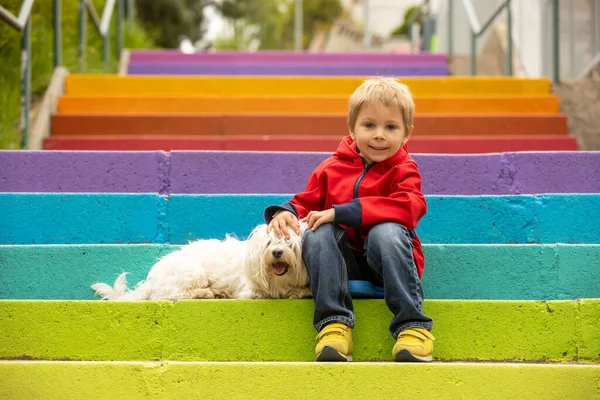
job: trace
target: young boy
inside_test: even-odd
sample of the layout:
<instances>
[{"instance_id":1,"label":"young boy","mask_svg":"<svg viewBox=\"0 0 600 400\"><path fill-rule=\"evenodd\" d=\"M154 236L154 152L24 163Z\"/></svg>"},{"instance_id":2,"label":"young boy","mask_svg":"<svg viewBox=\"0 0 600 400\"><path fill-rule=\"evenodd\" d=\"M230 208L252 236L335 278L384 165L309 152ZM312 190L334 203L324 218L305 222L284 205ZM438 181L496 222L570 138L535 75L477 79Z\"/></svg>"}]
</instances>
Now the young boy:
<instances>
[{"instance_id":1,"label":"young boy","mask_svg":"<svg viewBox=\"0 0 600 400\"><path fill-rule=\"evenodd\" d=\"M307 267L315 307L313 323L317 331L316 361L350 361L352 357L352 330L355 321L352 301L348 286L348 279L368 280L384 287L385 302L394 315L390 325L390 331L396 341L392 354L395 361L432 361L433 337L430 332L434 321L422 312L423 294L420 280L424 269L424 258L420 241L414 231L427 209L425 197L421 192L421 178L416 164L407 151L406 144L413 130L414 103L408 87L388 77L366 80L350 97L348 123L350 134L342 140L335 154L321 163L311 175L304 192L295 195L292 200L281 205L268 207L264 212L269 231L274 230L277 235L289 235L288 226L299 232L298 218L307 223L307 229L303 237L303 258Z\"/></svg>"}]
</instances>

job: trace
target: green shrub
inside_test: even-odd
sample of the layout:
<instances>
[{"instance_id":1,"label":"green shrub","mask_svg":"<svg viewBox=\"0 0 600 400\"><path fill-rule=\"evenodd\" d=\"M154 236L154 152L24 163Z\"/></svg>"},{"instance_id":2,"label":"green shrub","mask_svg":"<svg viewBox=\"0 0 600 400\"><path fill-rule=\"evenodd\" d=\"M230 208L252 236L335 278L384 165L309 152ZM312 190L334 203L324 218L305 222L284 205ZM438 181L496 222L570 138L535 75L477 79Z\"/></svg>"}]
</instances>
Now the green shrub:
<instances>
[{"instance_id":1,"label":"green shrub","mask_svg":"<svg viewBox=\"0 0 600 400\"><path fill-rule=\"evenodd\" d=\"M412 22L422 22L421 8L416 5L408 8L405 12L404 16L403 23L394 30L391 34L394 35L409 35L410 37L410 33L408 30L409 26L409 22L413 17L413 13L416 13Z\"/></svg>"}]
</instances>

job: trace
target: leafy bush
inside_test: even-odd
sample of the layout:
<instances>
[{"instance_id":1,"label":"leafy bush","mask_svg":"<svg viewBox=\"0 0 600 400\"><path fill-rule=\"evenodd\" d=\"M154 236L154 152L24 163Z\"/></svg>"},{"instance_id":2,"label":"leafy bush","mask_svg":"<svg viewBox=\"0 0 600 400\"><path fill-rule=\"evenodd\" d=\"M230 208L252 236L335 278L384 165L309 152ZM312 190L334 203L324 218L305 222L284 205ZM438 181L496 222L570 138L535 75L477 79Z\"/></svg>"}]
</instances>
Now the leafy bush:
<instances>
[{"instance_id":1,"label":"leafy bush","mask_svg":"<svg viewBox=\"0 0 600 400\"><path fill-rule=\"evenodd\" d=\"M413 18L412 22L422 22L421 19L422 19L421 10L419 6L415 5L410 7L405 11L403 23L395 29L392 33L392 35L410 35L410 32L408 32L408 24L412 17ZM417 14L413 16L413 13Z\"/></svg>"},{"instance_id":2,"label":"leafy bush","mask_svg":"<svg viewBox=\"0 0 600 400\"><path fill-rule=\"evenodd\" d=\"M204 0L136 0L136 12L139 20L145 29L156 33L155 41L158 46L168 48L178 48L182 39L186 37L193 43L200 39L204 32L203 21L204 23L204 7L212 1Z\"/></svg>"}]
</instances>

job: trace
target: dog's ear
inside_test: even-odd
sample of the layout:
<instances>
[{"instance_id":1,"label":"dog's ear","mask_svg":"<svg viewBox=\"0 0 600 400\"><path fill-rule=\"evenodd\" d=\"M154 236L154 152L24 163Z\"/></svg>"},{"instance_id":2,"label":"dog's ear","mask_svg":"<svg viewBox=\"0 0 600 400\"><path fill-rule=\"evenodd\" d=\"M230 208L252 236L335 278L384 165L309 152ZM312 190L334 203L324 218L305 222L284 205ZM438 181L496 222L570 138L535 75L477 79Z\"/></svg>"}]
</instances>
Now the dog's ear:
<instances>
[{"instance_id":1,"label":"dog's ear","mask_svg":"<svg viewBox=\"0 0 600 400\"><path fill-rule=\"evenodd\" d=\"M250 233L247 239L250 240L260 240L267 235L267 225L265 224L262 224L255 226L251 232Z\"/></svg>"}]
</instances>

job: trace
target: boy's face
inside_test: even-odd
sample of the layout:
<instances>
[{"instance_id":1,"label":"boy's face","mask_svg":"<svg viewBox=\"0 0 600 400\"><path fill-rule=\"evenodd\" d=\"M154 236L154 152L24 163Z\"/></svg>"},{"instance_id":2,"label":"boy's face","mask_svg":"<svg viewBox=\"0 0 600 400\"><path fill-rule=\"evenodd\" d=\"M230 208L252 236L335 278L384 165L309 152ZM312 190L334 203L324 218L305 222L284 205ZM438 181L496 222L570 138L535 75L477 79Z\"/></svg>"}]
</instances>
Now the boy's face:
<instances>
[{"instance_id":1,"label":"boy's face","mask_svg":"<svg viewBox=\"0 0 600 400\"><path fill-rule=\"evenodd\" d=\"M386 106L378 101L377 103L365 104L360 111L355 124L354 129L350 129L350 135L355 140L358 149L360 153L370 165L374 162L382 162L394 155L408 139L413 130L413 125L407 129L404 125L402 114L398 108L394 106Z\"/></svg>"}]
</instances>

